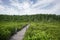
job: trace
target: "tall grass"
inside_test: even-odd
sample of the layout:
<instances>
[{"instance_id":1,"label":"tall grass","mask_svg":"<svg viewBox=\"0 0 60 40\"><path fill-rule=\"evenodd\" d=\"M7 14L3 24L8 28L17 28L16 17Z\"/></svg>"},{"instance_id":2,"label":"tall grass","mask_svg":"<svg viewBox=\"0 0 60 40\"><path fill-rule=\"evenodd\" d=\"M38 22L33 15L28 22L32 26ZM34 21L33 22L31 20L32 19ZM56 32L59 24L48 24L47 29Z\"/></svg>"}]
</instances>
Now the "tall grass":
<instances>
[{"instance_id":1,"label":"tall grass","mask_svg":"<svg viewBox=\"0 0 60 40\"><path fill-rule=\"evenodd\" d=\"M24 23L20 22L22 23L18 22L0 22L0 40L9 40L10 37L18 31L22 29L24 27L25 23L24 21Z\"/></svg>"},{"instance_id":2,"label":"tall grass","mask_svg":"<svg viewBox=\"0 0 60 40\"><path fill-rule=\"evenodd\" d=\"M27 31L25 36L23 40L60 40L60 22L34 22L32 23L31 24L31 25L29 29Z\"/></svg>"}]
</instances>

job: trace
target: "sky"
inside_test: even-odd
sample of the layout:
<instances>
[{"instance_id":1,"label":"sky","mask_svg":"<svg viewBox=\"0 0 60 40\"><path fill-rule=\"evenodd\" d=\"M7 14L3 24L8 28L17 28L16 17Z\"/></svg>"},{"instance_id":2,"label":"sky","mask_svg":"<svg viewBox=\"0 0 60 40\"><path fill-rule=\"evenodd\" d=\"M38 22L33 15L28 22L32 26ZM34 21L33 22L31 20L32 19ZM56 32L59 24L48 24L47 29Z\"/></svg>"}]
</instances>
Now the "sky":
<instances>
[{"instance_id":1,"label":"sky","mask_svg":"<svg viewBox=\"0 0 60 40\"><path fill-rule=\"evenodd\" d=\"M60 15L60 0L0 0L0 14L15 15L26 15L39 14L53 14Z\"/></svg>"}]
</instances>

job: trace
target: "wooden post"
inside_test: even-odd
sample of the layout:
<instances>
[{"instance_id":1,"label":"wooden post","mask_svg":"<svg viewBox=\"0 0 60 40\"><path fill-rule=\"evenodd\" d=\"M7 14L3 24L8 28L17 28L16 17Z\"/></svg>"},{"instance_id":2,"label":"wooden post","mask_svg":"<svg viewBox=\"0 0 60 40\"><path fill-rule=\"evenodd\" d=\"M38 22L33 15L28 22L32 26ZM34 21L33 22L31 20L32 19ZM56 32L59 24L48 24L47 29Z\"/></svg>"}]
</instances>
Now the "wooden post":
<instances>
[{"instance_id":1,"label":"wooden post","mask_svg":"<svg viewBox=\"0 0 60 40\"><path fill-rule=\"evenodd\" d=\"M15 26L15 33L17 33L17 28Z\"/></svg>"}]
</instances>

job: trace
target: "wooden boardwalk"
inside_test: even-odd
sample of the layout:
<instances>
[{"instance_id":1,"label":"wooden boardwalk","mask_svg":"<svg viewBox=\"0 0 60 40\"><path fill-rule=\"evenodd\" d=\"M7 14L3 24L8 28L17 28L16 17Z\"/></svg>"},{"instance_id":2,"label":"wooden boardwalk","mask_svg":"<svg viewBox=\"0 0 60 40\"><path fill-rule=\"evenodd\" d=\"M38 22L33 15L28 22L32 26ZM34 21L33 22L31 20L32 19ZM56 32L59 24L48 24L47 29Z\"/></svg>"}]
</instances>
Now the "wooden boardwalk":
<instances>
[{"instance_id":1,"label":"wooden boardwalk","mask_svg":"<svg viewBox=\"0 0 60 40\"><path fill-rule=\"evenodd\" d=\"M25 33L29 26L28 24L27 26L22 29L22 30L18 32L14 35L12 36L10 40L23 40Z\"/></svg>"}]
</instances>

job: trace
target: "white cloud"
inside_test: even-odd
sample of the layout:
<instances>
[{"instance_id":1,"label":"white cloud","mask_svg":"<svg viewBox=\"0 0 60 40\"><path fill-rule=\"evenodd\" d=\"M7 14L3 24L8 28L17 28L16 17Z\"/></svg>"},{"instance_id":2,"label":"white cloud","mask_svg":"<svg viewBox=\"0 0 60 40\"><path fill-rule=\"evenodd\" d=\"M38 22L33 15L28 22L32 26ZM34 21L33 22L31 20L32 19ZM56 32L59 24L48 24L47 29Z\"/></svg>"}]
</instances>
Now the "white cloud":
<instances>
[{"instance_id":1,"label":"white cloud","mask_svg":"<svg viewBox=\"0 0 60 40\"><path fill-rule=\"evenodd\" d=\"M3 11L5 9L4 6L0 5L0 10Z\"/></svg>"},{"instance_id":2,"label":"white cloud","mask_svg":"<svg viewBox=\"0 0 60 40\"><path fill-rule=\"evenodd\" d=\"M23 4L23 8L26 9L30 8L30 4L28 2L24 2Z\"/></svg>"},{"instance_id":3,"label":"white cloud","mask_svg":"<svg viewBox=\"0 0 60 40\"><path fill-rule=\"evenodd\" d=\"M32 6L34 7L38 6L41 5L39 6L44 6L54 1L55 0L38 0L36 4Z\"/></svg>"},{"instance_id":4,"label":"white cloud","mask_svg":"<svg viewBox=\"0 0 60 40\"><path fill-rule=\"evenodd\" d=\"M27 0L26 0L21 3L20 4L18 0L10 0L10 7L2 5L0 5L0 14L4 14L13 15L20 15L31 14L29 15L34 14L40 13L44 14L48 13L48 14L52 13L50 14L58 14L56 13L60 14L60 10L59 12L60 8L60 1L58 0L37 0L37 1L34 5L32 1L30 2ZM54 6L49 8L51 9L47 8L49 9L44 8L46 9L41 9L44 7L49 6L53 6L51 5L48 4L53 3L53 5ZM1 3L1 0L0 1Z\"/></svg>"},{"instance_id":5,"label":"white cloud","mask_svg":"<svg viewBox=\"0 0 60 40\"><path fill-rule=\"evenodd\" d=\"M18 15L18 11L17 11L13 8L5 7L0 5L0 13L3 14L12 15L16 15L16 12Z\"/></svg>"}]
</instances>

